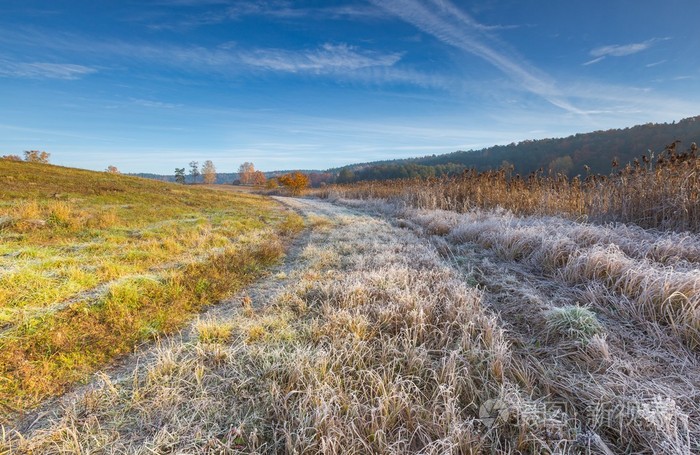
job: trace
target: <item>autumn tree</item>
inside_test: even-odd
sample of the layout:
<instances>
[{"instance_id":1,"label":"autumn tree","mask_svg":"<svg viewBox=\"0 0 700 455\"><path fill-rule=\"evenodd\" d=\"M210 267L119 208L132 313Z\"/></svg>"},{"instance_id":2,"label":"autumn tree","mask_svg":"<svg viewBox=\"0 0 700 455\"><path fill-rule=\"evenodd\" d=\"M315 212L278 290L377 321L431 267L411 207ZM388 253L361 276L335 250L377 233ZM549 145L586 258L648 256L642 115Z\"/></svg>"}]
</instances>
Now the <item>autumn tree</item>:
<instances>
[{"instance_id":1,"label":"autumn tree","mask_svg":"<svg viewBox=\"0 0 700 455\"><path fill-rule=\"evenodd\" d=\"M242 184L246 185L253 184L253 180L255 169L253 163L245 162L239 166L239 178Z\"/></svg>"},{"instance_id":2,"label":"autumn tree","mask_svg":"<svg viewBox=\"0 0 700 455\"><path fill-rule=\"evenodd\" d=\"M293 172L293 173L282 175L284 176L279 177L279 183L287 187L292 195L299 195L304 188L308 187L309 183L309 179L308 176L300 172Z\"/></svg>"},{"instance_id":3,"label":"autumn tree","mask_svg":"<svg viewBox=\"0 0 700 455\"><path fill-rule=\"evenodd\" d=\"M200 175L199 167L199 163L196 161L191 161L189 164L190 169L189 174L191 175L192 179L192 183L196 183L198 178Z\"/></svg>"},{"instance_id":4,"label":"autumn tree","mask_svg":"<svg viewBox=\"0 0 700 455\"><path fill-rule=\"evenodd\" d=\"M44 151L31 150L24 152L24 160L28 162L48 164L49 160L50 154Z\"/></svg>"},{"instance_id":5,"label":"autumn tree","mask_svg":"<svg viewBox=\"0 0 700 455\"><path fill-rule=\"evenodd\" d=\"M106 172L114 174L120 174L120 172L116 166L110 165L106 168L105 172Z\"/></svg>"},{"instance_id":6,"label":"autumn tree","mask_svg":"<svg viewBox=\"0 0 700 455\"><path fill-rule=\"evenodd\" d=\"M252 184L257 186L261 186L265 184L267 179L266 178L263 172L259 171L255 171L253 174L252 179Z\"/></svg>"},{"instance_id":7,"label":"autumn tree","mask_svg":"<svg viewBox=\"0 0 700 455\"><path fill-rule=\"evenodd\" d=\"M22 161L21 157L17 155L11 154L13 155L5 155L1 157L0 158L1 159L11 161Z\"/></svg>"},{"instance_id":8,"label":"autumn tree","mask_svg":"<svg viewBox=\"0 0 700 455\"><path fill-rule=\"evenodd\" d=\"M202 167L202 172L203 180L205 184L212 184L216 182L216 168L211 160L206 160Z\"/></svg>"},{"instance_id":9,"label":"autumn tree","mask_svg":"<svg viewBox=\"0 0 700 455\"><path fill-rule=\"evenodd\" d=\"M175 173L174 171L175 178L175 182L179 184L185 184L186 180L185 173L185 168L175 168Z\"/></svg>"}]
</instances>

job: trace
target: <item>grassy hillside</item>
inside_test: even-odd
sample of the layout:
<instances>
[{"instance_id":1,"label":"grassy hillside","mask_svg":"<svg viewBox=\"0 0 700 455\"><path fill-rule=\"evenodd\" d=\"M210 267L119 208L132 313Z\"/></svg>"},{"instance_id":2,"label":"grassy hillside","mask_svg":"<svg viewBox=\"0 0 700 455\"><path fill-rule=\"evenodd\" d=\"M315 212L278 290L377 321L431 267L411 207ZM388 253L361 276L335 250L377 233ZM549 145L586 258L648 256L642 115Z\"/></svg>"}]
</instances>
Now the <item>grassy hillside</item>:
<instances>
[{"instance_id":1,"label":"grassy hillside","mask_svg":"<svg viewBox=\"0 0 700 455\"><path fill-rule=\"evenodd\" d=\"M296 231L301 225L299 217L280 210L272 201L254 195L227 193L174 185L125 176L0 159L0 417L30 407L45 397L63 392L65 388L121 354L131 351L138 342L176 329L202 306L222 299L259 274L264 267L276 261L282 253L280 237Z\"/></svg>"}]
</instances>

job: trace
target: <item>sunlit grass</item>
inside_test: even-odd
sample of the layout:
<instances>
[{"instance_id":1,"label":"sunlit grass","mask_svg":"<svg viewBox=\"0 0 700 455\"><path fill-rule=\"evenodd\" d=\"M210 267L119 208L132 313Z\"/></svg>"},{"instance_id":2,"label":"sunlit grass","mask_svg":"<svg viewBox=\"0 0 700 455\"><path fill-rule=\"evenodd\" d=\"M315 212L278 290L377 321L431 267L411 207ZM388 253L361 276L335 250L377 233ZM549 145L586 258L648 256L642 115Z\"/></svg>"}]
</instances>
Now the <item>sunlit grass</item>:
<instances>
[{"instance_id":1,"label":"sunlit grass","mask_svg":"<svg viewBox=\"0 0 700 455\"><path fill-rule=\"evenodd\" d=\"M0 401L18 410L31 406L47 396L61 393L66 387L117 356L130 351L137 342L177 329L200 308L230 294L278 259L283 254L279 236L297 233L303 224L298 216L280 210L272 200L249 194L237 194L174 185L123 176L43 165L0 160L0 338Z\"/></svg>"}]
</instances>

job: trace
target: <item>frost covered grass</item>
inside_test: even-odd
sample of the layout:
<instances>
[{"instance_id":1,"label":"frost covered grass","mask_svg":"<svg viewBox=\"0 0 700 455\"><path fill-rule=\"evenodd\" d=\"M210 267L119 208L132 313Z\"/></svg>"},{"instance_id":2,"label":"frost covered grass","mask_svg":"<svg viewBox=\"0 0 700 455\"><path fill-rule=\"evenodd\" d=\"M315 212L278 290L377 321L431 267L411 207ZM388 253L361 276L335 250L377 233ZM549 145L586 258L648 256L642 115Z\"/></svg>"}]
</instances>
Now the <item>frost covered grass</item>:
<instances>
[{"instance_id":1,"label":"frost covered grass","mask_svg":"<svg viewBox=\"0 0 700 455\"><path fill-rule=\"evenodd\" d=\"M245 305L237 314L225 319L202 320L195 324L191 342L163 342L155 360L120 382L104 378L101 384L67 407L53 423L26 435L5 434L4 445L16 453L116 452L259 453L398 453L569 452L586 446L569 417L524 393L517 378L522 374L510 355L509 345L495 318L484 311L481 291L464 284L457 273L445 266L433 248L413 234L388 225L385 221L337 210L323 213L330 221L319 222L288 285L263 307Z\"/></svg>"},{"instance_id":2,"label":"frost covered grass","mask_svg":"<svg viewBox=\"0 0 700 455\"><path fill-rule=\"evenodd\" d=\"M621 224L603 226L573 221L557 217L517 217L504 210L486 211L474 211L462 214L449 211L402 208L382 201L356 201L345 202L356 207L370 207L398 218L400 223L418 230L426 235L438 236L451 245L475 244L496 254L501 259L524 264L550 276L557 281L590 288L598 288L623 298L618 309L641 323L661 324L693 348L700 346L700 257L696 256L700 248L700 238L697 234L654 231Z\"/></svg>"},{"instance_id":3,"label":"frost covered grass","mask_svg":"<svg viewBox=\"0 0 700 455\"><path fill-rule=\"evenodd\" d=\"M585 308L573 305L554 308L545 313L546 325L549 334L557 336L563 336L579 340L588 343L592 337L602 332L603 328L597 319L595 313Z\"/></svg>"},{"instance_id":4,"label":"frost covered grass","mask_svg":"<svg viewBox=\"0 0 700 455\"><path fill-rule=\"evenodd\" d=\"M17 453L154 453L635 453L691 454L700 451L700 365L688 321L668 320L640 310L639 295L616 283L633 275L615 267L573 280L561 271L593 250L622 252L637 274L659 271L683 278L696 266L692 254L672 258L672 235L612 225L603 228L556 218L517 218L505 212L456 212L406 209L380 201L341 201L346 205L381 213L383 218L317 201L287 201L304 212L314 229L295 269L284 272L282 289L267 301L254 302L245 294L236 314L202 318L192 325L192 336L162 341L155 355L131 374L117 378L103 377L98 385L57 410L54 419L24 433L5 431L0 448ZM696 244L690 235L682 237L686 248ZM637 240L620 242L631 231Z\"/></svg>"},{"instance_id":5,"label":"frost covered grass","mask_svg":"<svg viewBox=\"0 0 700 455\"><path fill-rule=\"evenodd\" d=\"M517 217L503 210L456 213L451 211L411 209L378 200L339 200L342 204L384 214L396 225L429 239L448 262L464 274L463 281L476 283L484 290L483 305L498 314L523 391L561 403L589 428L594 429L607 446L621 452L648 453L694 453L700 450L700 364L696 350L700 344L700 281L700 265L694 253L700 245L698 235L655 231L622 225L596 225L552 217Z\"/></svg>"}]
</instances>

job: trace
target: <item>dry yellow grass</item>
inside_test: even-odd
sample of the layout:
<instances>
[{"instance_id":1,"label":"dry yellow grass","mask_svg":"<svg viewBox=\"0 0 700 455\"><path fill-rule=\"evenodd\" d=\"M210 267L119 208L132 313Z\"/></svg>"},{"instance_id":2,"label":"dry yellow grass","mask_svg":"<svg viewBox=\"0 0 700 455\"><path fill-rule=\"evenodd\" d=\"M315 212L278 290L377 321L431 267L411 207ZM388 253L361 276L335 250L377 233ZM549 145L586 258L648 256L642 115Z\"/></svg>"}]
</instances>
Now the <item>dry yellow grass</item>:
<instances>
[{"instance_id":1,"label":"dry yellow grass","mask_svg":"<svg viewBox=\"0 0 700 455\"><path fill-rule=\"evenodd\" d=\"M525 177L514 175L507 169L485 172L468 171L457 177L423 180L401 180L377 182L364 182L348 185L332 185L310 192L321 197L356 199L374 198L392 201L416 208L449 210L462 213L475 209L505 209L517 215L551 215L602 222L631 222L643 227L668 230L700 232L700 157L691 151L678 155L673 148L662 152L657 163L624 167L621 171L617 169L609 176L593 175L568 179L565 175L534 173Z\"/></svg>"},{"instance_id":2,"label":"dry yellow grass","mask_svg":"<svg viewBox=\"0 0 700 455\"><path fill-rule=\"evenodd\" d=\"M380 199L338 200L349 209L317 201L290 200L286 203L305 213L313 230L307 247L299 254L295 268L274 275L284 285L273 299L258 302L245 293L240 312L197 320L190 338L163 340L154 356L127 378L103 377L99 385L58 409L55 418L22 434L8 429L0 437L0 449L20 453L590 453L688 454L700 452L700 364L696 353L700 340L697 310L699 304L700 242L696 233L650 230L623 224L597 225L565 217L516 215L504 209L459 211L412 208L400 197L390 203ZM210 271L203 268L186 273L193 293L208 292ZM115 295L122 302L139 302L128 281ZM130 321L128 307L116 306L113 321ZM157 291L159 283L141 275L138 284ZM267 245L264 235L251 234L248 245ZM293 229L294 223L280 222L278 230Z\"/></svg>"},{"instance_id":3,"label":"dry yellow grass","mask_svg":"<svg viewBox=\"0 0 700 455\"><path fill-rule=\"evenodd\" d=\"M272 201L253 195L224 193L111 174L78 170L39 164L0 160L0 240L0 404L0 421L8 409L16 413L62 391L108 361L131 350L139 342L176 329L198 309L230 294L277 260L283 252L280 237L300 230L300 217L280 211Z\"/></svg>"},{"instance_id":4,"label":"dry yellow grass","mask_svg":"<svg viewBox=\"0 0 700 455\"><path fill-rule=\"evenodd\" d=\"M464 285L456 274L446 267L427 243L380 220L336 210L314 215L317 226L294 274L271 305L252 312L243 311L229 319L207 319L196 324L197 343L164 343L155 361L131 377L116 383L105 377L102 385L68 407L62 418L46 428L27 436L7 435L5 445L18 453L107 452L255 453L480 453L490 451L541 453L574 445L575 436L564 417L529 399L516 384L507 344L495 318L488 316L480 305L481 292ZM497 412L490 403L501 403Z\"/></svg>"}]
</instances>

